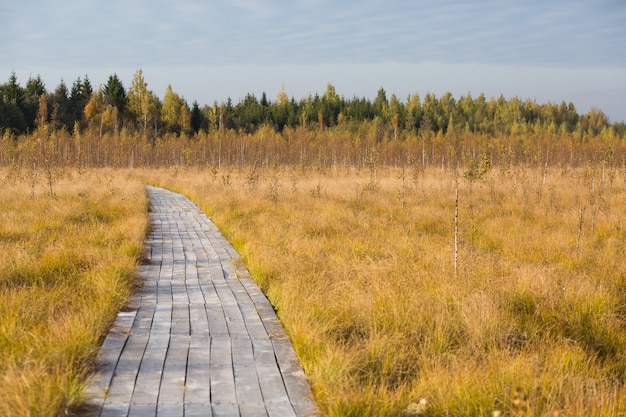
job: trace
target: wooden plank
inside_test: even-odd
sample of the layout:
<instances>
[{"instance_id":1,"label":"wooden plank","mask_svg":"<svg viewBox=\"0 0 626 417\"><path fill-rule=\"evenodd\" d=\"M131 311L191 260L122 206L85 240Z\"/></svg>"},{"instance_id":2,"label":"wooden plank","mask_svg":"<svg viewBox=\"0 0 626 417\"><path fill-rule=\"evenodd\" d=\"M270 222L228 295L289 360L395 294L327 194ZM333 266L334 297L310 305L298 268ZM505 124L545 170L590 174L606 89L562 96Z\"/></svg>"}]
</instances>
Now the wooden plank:
<instances>
[{"instance_id":1,"label":"wooden plank","mask_svg":"<svg viewBox=\"0 0 626 417\"><path fill-rule=\"evenodd\" d=\"M267 338L268 336L258 311L256 310L255 306L246 289L239 280L228 280L227 282L235 297L240 313L241 314L249 337L254 338Z\"/></svg>"},{"instance_id":2,"label":"wooden plank","mask_svg":"<svg viewBox=\"0 0 626 417\"><path fill-rule=\"evenodd\" d=\"M200 286L203 293L204 301L207 304L221 304L221 301L219 297L213 281L211 278L203 278L205 277L199 279Z\"/></svg>"},{"instance_id":3,"label":"wooden plank","mask_svg":"<svg viewBox=\"0 0 626 417\"><path fill-rule=\"evenodd\" d=\"M157 410L157 416L170 417L183 416L184 412L184 407L183 403L169 404L163 404L159 403Z\"/></svg>"},{"instance_id":4,"label":"wooden plank","mask_svg":"<svg viewBox=\"0 0 626 417\"><path fill-rule=\"evenodd\" d=\"M185 396L184 400L185 404L198 404L202 405L210 404L211 397L210 376L210 338L207 336L196 336L192 335L190 339L190 344L187 368L187 374Z\"/></svg>"},{"instance_id":5,"label":"wooden plank","mask_svg":"<svg viewBox=\"0 0 626 417\"><path fill-rule=\"evenodd\" d=\"M172 294L171 281L167 280L159 279L157 286L157 304L171 303L173 301Z\"/></svg>"},{"instance_id":6,"label":"wooden plank","mask_svg":"<svg viewBox=\"0 0 626 417\"><path fill-rule=\"evenodd\" d=\"M207 317L206 309L204 304L195 303L189 305L190 332L191 336L209 336L209 325Z\"/></svg>"},{"instance_id":7,"label":"wooden plank","mask_svg":"<svg viewBox=\"0 0 626 417\"><path fill-rule=\"evenodd\" d=\"M210 403L204 404L184 404L184 417L213 417L212 409Z\"/></svg>"},{"instance_id":8,"label":"wooden plank","mask_svg":"<svg viewBox=\"0 0 626 417\"><path fill-rule=\"evenodd\" d=\"M210 336L214 337L221 338L229 336L228 328L222 305L218 303L205 303L205 308L207 316Z\"/></svg>"},{"instance_id":9,"label":"wooden plank","mask_svg":"<svg viewBox=\"0 0 626 417\"><path fill-rule=\"evenodd\" d=\"M272 344L270 340L253 340L255 360L259 382L263 395L264 400L270 416L296 416L295 412L292 407L276 360Z\"/></svg>"},{"instance_id":10,"label":"wooden plank","mask_svg":"<svg viewBox=\"0 0 626 417\"><path fill-rule=\"evenodd\" d=\"M259 377L259 381L268 413L272 417L297 417L294 411L288 396L280 373L277 367L272 367L258 366L257 370Z\"/></svg>"},{"instance_id":11,"label":"wooden plank","mask_svg":"<svg viewBox=\"0 0 626 417\"><path fill-rule=\"evenodd\" d=\"M237 400L231 352L231 340L228 338L211 338L210 371L211 400L213 405L226 404L236 404Z\"/></svg>"},{"instance_id":12,"label":"wooden plank","mask_svg":"<svg viewBox=\"0 0 626 417\"><path fill-rule=\"evenodd\" d=\"M198 273L198 267L194 264L192 265L188 265L186 269L186 274L185 283L190 305L191 304L204 304L205 300L204 295L201 288Z\"/></svg>"},{"instance_id":13,"label":"wooden plank","mask_svg":"<svg viewBox=\"0 0 626 417\"><path fill-rule=\"evenodd\" d=\"M239 403L240 416L251 417L268 417L268 412L266 406L263 402L259 403L243 403Z\"/></svg>"},{"instance_id":14,"label":"wooden plank","mask_svg":"<svg viewBox=\"0 0 626 417\"><path fill-rule=\"evenodd\" d=\"M189 304L192 305L204 304L205 302L204 295L201 288L198 279L192 281L188 280L186 282L186 286L189 298Z\"/></svg>"},{"instance_id":15,"label":"wooden plank","mask_svg":"<svg viewBox=\"0 0 626 417\"><path fill-rule=\"evenodd\" d=\"M150 329L151 334L160 333L169 335L171 329L172 307L171 301L170 303L158 303L155 307L154 315Z\"/></svg>"},{"instance_id":16,"label":"wooden plank","mask_svg":"<svg viewBox=\"0 0 626 417\"><path fill-rule=\"evenodd\" d=\"M140 296L140 306L151 306L155 305L157 301L156 293L157 283L145 283Z\"/></svg>"},{"instance_id":17,"label":"wooden plank","mask_svg":"<svg viewBox=\"0 0 626 417\"><path fill-rule=\"evenodd\" d=\"M172 295L172 302L180 304L189 304L189 298L186 283L183 277L182 279L176 279L171 281Z\"/></svg>"},{"instance_id":18,"label":"wooden plank","mask_svg":"<svg viewBox=\"0 0 626 417\"><path fill-rule=\"evenodd\" d=\"M209 267L211 279L215 282L219 280L223 280L224 278L224 272L220 263L210 263L210 267Z\"/></svg>"},{"instance_id":19,"label":"wooden plank","mask_svg":"<svg viewBox=\"0 0 626 417\"><path fill-rule=\"evenodd\" d=\"M161 334L151 334L147 345L137 374L135 388L131 402L134 404L156 404L159 396L159 388L162 376L165 357L169 343L169 336Z\"/></svg>"},{"instance_id":20,"label":"wooden plank","mask_svg":"<svg viewBox=\"0 0 626 417\"><path fill-rule=\"evenodd\" d=\"M238 405L236 403L219 402L215 403L212 403L212 413L213 417L239 417L241 416Z\"/></svg>"},{"instance_id":21,"label":"wooden plank","mask_svg":"<svg viewBox=\"0 0 626 417\"><path fill-rule=\"evenodd\" d=\"M252 280L245 279L241 279L242 285L244 285L255 306L255 308L260 316L266 331L270 338L277 338L286 337L284 330L277 317L274 309L265 296Z\"/></svg>"},{"instance_id":22,"label":"wooden plank","mask_svg":"<svg viewBox=\"0 0 626 417\"><path fill-rule=\"evenodd\" d=\"M137 334L131 333L129 336L123 351L115 368L107 394L105 405L108 403L130 403L137 373L148 341L148 336L144 334Z\"/></svg>"},{"instance_id":23,"label":"wooden plank","mask_svg":"<svg viewBox=\"0 0 626 417\"><path fill-rule=\"evenodd\" d=\"M232 339L232 357L238 403L241 405L256 405L264 403L263 397L259 383L256 367L252 343L250 339Z\"/></svg>"},{"instance_id":24,"label":"wooden plank","mask_svg":"<svg viewBox=\"0 0 626 417\"><path fill-rule=\"evenodd\" d=\"M179 335L172 335L168 348L164 364L158 401L159 405L166 404L174 404L182 406L184 402L185 388L185 379L189 349L189 336Z\"/></svg>"},{"instance_id":25,"label":"wooden plank","mask_svg":"<svg viewBox=\"0 0 626 417\"><path fill-rule=\"evenodd\" d=\"M224 272L224 277L227 279L235 279L237 278L236 269L228 257L222 261L222 268Z\"/></svg>"},{"instance_id":26,"label":"wooden plank","mask_svg":"<svg viewBox=\"0 0 626 417\"><path fill-rule=\"evenodd\" d=\"M128 417L150 417L150 416L154 417L157 411L157 404L131 404L129 412Z\"/></svg>"},{"instance_id":27,"label":"wooden plank","mask_svg":"<svg viewBox=\"0 0 626 417\"><path fill-rule=\"evenodd\" d=\"M182 259L178 258L176 259L174 264L172 266L172 273L170 277L171 281L183 281L185 280L185 276L186 262L182 253L181 256L183 257Z\"/></svg>"},{"instance_id":28,"label":"wooden plank","mask_svg":"<svg viewBox=\"0 0 626 417\"><path fill-rule=\"evenodd\" d=\"M220 300L228 328L229 334L233 337L247 337L248 333L244 323L243 317L238 305L235 297L225 280L214 280L214 285Z\"/></svg>"},{"instance_id":29,"label":"wooden plank","mask_svg":"<svg viewBox=\"0 0 626 417\"><path fill-rule=\"evenodd\" d=\"M286 339L273 339L272 344L276 357L289 398L291 405L298 416L303 416L314 415L316 411L316 406L313 400L313 394L305 375L296 356L290 341Z\"/></svg>"},{"instance_id":30,"label":"wooden plank","mask_svg":"<svg viewBox=\"0 0 626 417\"><path fill-rule=\"evenodd\" d=\"M175 303L172 305L171 334L174 335L184 335L189 336L190 332L190 320L189 303Z\"/></svg>"},{"instance_id":31,"label":"wooden plank","mask_svg":"<svg viewBox=\"0 0 626 417\"><path fill-rule=\"evenodd\" d=\"M120 332L113 330L109 334L101 347L97 358L95 364L99 372L95 377L90 388L90 393L95 396L101 396L105 394L109 387L114 374L115 369L117 365L128 337L127 331ZM104 402L104 398L100 398L99 405Z\"/></svg>"},{"instance_id":32,"label":"wooden plank","mask_svg":"<svg viewBox=\"0 0 626 417\"><path fill-rule=\"evenodd\" d=\"M120 403L106 403L103 409L100 414L100 417L115 417L126 416L129 414L129 410L130 404L128 403L118 402Z\"/></svg>"},{"instance_id":33,"label":"wooden plank","mask_svg":"<svg viewBox=\"0 0 626 417\"><path fill-rule=\"evenodd\" d=\"M154 317L156 307L156 303L142 303L138 311L134 322L131 331L133 334L141 332L149 333Z\"/></svg>"}]
</instances>

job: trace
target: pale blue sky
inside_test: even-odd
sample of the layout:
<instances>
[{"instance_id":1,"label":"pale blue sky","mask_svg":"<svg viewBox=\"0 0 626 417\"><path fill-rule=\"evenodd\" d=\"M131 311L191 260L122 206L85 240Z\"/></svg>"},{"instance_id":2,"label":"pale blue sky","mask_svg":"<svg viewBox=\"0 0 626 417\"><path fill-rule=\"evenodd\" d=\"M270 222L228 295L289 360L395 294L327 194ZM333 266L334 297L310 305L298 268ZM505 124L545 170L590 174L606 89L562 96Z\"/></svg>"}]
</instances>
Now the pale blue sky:
<instances>
[{"instance_id":1,"label":"pale blue sky","mask_svg":"<svg viewBox=\"0 0 626 417\"><path fill-rule=\"evenodd\" d=\"M0 82L6 82L13 69L24 86L29 76L41 75L50 91L63 79L69 87L77 77L87 74L94 85L105 83L109 75L116 72L128 88L136 68L142 68L150 89L162 96L168 83L188 100L206 104L231 98L236 102L249 92L259 96L264 90L272 100L283 84L288 95L297 98L323 91L329 81L341 95L374 97L380 86L404 100L408 94L429 92L440 95L449 90L456 98L467 93L527 97L543 102L573 101L581 113L593 106L601 107L613 121L626 120L626 0L542 0L538 1L484 0L411 1L407 0L236 0L232 1L194 0L69 0L59 1L37 0L3 1L0 5Z\"/></svg>"}]
</instances>

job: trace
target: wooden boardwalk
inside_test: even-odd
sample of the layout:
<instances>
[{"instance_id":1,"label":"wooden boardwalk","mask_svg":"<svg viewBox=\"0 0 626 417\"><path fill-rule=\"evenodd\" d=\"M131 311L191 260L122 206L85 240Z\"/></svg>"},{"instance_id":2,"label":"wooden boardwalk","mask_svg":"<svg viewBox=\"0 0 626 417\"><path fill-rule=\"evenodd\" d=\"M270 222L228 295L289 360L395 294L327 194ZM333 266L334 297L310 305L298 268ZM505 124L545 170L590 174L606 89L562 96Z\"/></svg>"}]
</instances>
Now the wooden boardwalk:
<instances>
[{"instance_id":1,"label":"wooden boardwalk","mask_svg":"<svg viewBox=\"0 0 626 417\"><path fill-rule=\"evenodd\" d=\"M316 416L320 414L312 399L311 390L290 343L271 306L242 264L238 254L209 219L191 202L179 194L148 186L152 229L146 239L147 263L139 267L144 286L133 298L127 309L119 314L100 351L97 362L98 372L89 390L92 397L93 416L216 416L254 416L283 417Z\"/></svg>"}]
</instances>

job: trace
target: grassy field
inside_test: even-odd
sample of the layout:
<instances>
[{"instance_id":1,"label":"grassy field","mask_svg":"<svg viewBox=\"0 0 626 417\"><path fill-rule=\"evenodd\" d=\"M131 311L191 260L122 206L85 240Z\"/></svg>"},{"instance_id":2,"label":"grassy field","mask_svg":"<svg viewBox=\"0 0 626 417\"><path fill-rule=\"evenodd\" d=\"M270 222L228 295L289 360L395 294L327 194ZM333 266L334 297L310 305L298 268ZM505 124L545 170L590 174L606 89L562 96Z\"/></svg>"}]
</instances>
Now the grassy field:
<instances>
[{"instance_id":1,"label":"grassy field","mask_svg":"<svg viewBox=\"0 0 626 417\"><path fill-rule=\"evenodd\" d=\"M348 170L319 172L275 169L223 172L195 170L146 173L146 180L186 193L210 215L242 254L252 274L273 303L292 340L324 412L330 416L466 415L553 416L613 416L626 414L626 184L623 170L589 166L577 169L520 166L476 172L477 167L459 171L432 169L426 171L381 169L377 172ZM458 186L458 258L455 269L455 211Z\"/></svg>"},{"instance_id":2,"label":"grassy field","mask_svg":"<svg viewBox=\"0 0 626 417\"><path fill-rule=\"evenodd\" d=\"M112 171L99 170L80 173L55 171L51 197L49 184L44 185L23 173L0 171L0 316L0 416L55 416L80 414L85 381L90 371L101 339L136 284L135 266L142 249L143 238L147 227L146 199L142 184Z\"/></svg>"},{"instance_id":3,"label":"grassy field","mask_svg":"<svg viewBox=\"0 0 626 417\"><path fill-rule=\"evenodd\" d=\"M519 165L476 172L476 167L455 170L437 168L356 170L352 168L320 171L299 168L175 169L121 171L93 170L56 174L52 197L40 181L33 190L28 176L2 172L0 251L11 255L0 258L0 415L57 415L79 410L84 382L102 334L135 284L134 268L146 228L146 201L141 184L150 183L182 192L203 208L240 252L252 274L271 301L292 340L324 413L330 416L491 416L614 416L626 413L626 172L621 168L590 165L574 170L563 167L531 167ZM458 258L455 265L455 222Z\"/></svg>"}]
</instances>

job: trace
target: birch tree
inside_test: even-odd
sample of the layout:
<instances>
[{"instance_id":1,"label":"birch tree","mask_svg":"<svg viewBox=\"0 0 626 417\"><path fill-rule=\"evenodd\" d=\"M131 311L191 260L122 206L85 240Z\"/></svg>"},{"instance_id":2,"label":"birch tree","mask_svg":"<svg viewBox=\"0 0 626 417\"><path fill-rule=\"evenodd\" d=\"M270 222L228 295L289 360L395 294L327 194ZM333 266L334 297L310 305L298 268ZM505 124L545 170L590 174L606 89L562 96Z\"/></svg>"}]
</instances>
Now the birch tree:
<instances>
[{"instance_id":1,"label":"birch tree","mask_svg":"<svg viewBox=\"0 0 626 417\"><path fill-rule=\"evenodd\" d=\"M161 110L161 121L165 129L171 132L179 133L181 128L181 112L183 104L183 101L178 94L173 91L171 85L168 85L164 94L163 103Z\"/></svg>"},{"instance_id":2,"label":"birch tree","mask_svg":"<svg viewBox=\"0 0 626 417\"><path fill-rule=\"evenodd\" d=\"M144 79L142 70L138 69L135 73L128 94L128 110L130 118L138 124L141 128L142 133L146 133L150 123L156 116L158 105L154 98L154 94L147 88L148 86Z\"/></svg>"}]
</instances>

